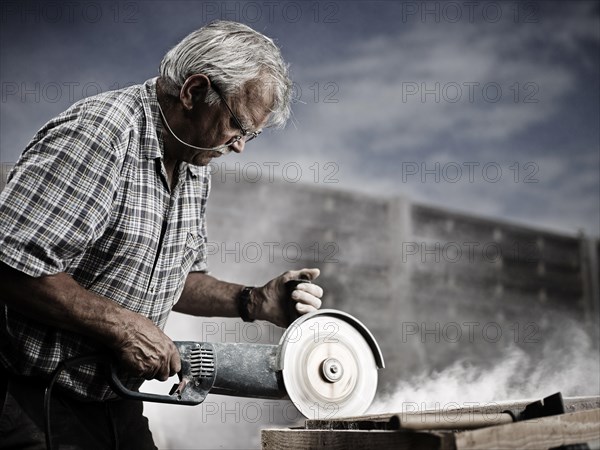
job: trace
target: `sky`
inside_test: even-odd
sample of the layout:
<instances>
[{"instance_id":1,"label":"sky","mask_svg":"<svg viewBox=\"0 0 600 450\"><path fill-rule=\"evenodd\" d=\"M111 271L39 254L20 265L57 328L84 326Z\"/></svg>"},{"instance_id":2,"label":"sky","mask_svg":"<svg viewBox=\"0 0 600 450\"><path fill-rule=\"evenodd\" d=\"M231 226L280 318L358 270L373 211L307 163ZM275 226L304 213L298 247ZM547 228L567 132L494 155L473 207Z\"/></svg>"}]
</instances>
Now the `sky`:
<instances>
[{"instance_id":1,"label":"sky","mask_svg":"<svg viewBox=\"0 0 600 450\"><path fill-rule=\"evenodd\" d=\"M292 119L284 130L270 131L248 145L242 155L229 155L214 165L214 174L226 174L225 168L237 168L243 175L258 170L258 178L272 176L291 182L300 182L388 197L404 195L412 200L477 215L572 234L598 235L600 227L600 67L600 8L597 2L577 1L465 2L267 1L262 2L122 1L21 2L8 0L0 3L0 76L2 90L0 108L0 162L15 162L30 139L44 123L82 97L142 82L158 74L158 65L164 53L188 33L215 19L241 21L275 39L289 65L295 88Z\"/></svg>"}]
</instances>

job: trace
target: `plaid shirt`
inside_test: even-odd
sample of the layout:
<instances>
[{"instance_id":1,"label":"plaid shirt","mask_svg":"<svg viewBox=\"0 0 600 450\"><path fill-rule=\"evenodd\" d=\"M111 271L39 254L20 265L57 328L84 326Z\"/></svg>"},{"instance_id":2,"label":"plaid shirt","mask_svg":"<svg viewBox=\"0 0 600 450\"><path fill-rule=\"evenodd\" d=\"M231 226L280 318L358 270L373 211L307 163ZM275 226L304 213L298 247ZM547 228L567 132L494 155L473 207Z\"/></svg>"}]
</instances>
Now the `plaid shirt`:
<instances>
[{"instance_id":1,"label":"plaid shirt","mask_svg":"<svg viewBox=\"0 0 600 450\"><path fill-rule=\"evenodd\" d=\"M27 147L9 177L7 185L0 195L0 261L35 278L66 271L82 286L152 320L157 326L164 328L169 312L180 295L189 271L206 271L206 232L205 209L210 187L209 168L180 163L177 185L170 191L162 161L163 147L161 125L156 95L156 78L143 84L81 100L42 128ZM5 306L0 308L0 363L14 373L29 376L48 376L61 360L99 350L90 340L74 333L46 326ZM104 376L94 364L63 372L57 383L81 397L98 400L112 396ZM139 387L141 380L129 380L131 387Z\"/></svg>"}]
</instances>

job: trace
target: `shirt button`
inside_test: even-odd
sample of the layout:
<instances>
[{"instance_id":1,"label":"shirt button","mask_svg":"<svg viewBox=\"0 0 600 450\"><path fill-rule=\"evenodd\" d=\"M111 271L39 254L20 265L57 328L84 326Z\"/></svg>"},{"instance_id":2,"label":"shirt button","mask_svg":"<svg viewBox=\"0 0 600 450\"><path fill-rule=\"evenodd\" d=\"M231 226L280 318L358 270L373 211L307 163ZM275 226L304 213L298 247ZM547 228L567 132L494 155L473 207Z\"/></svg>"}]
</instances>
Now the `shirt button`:
<instances>
[{"instance_id":1,"label":"shirt button","mask_svg":"<svg viewBox=\"0 0 600 450\"><path fill-rule=\"evenodd\" d=\"M154 294L155 292L155 288L156 287L152 286L150 288L150 293Z\"/></svg>"}]
</instances>

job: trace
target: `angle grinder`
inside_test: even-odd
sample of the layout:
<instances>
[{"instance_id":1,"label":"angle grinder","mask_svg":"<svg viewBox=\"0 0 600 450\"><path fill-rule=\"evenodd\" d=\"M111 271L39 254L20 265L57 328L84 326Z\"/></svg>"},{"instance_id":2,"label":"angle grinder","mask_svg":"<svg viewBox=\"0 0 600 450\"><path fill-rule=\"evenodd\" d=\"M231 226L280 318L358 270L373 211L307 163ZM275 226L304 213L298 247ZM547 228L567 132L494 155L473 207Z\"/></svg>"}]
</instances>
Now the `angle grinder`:
<instances>
[{"instance_id":1,"label":"angle grinder","mask_svg":"<svg viewBox=\"0 0 600 450\"><path fill-rule=\"evenodd\" d=\"M271 399L282 399L289 398L304 416L312 419L344 417L363 414L373 401L377 387L378 369L384 368L384 361L379 347L372 334L359 320L344 312L332 309L323 309L299 317L288 327L277 345L240 343L216 343L185 341L174 342L181 355L182 369L179 375L180 379L168 395L141 392L128 389L119 378L115 367L111 366L111 385L115 392L124 397L144 401L188 405L196 405L203 402L209 393L234 396Z\"/></svg>"}]
</instances>

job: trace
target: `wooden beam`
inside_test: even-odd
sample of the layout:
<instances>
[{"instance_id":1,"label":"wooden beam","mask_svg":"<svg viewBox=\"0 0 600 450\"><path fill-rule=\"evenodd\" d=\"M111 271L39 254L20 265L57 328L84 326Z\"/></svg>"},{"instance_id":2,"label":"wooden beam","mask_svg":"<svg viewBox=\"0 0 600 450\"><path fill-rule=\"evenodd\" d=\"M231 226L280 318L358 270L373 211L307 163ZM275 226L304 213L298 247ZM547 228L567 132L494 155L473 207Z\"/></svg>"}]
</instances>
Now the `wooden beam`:
<instances>
[{"instance_id":1,"label":"wooden beam","mask_svg":"<svg viewBox=\"0 0 600 450\"><path fill-rule=\"evenodd\" d=\"M341 450L348 448L369 450L374 449L392 449L411 450L430 449L434 450L515 449L545 449L567 445L588 443L600 441L600 409L594 409L541 418L467 431L454 432L434 431L425 432L411 431L356 430L268 429L262 431L262 450L293 450L316 449Z\"/></svg>"},{"instance_id":2,"label":"wooden beam","mask_svg":"<svg viewBox=\"0 0 600 450\"><path fill-rule=\"evenodd\" d=\"M510 424L491 427L470 431L459 432L455 434L456 450L485 449L531 449L550 448L564 445L585 443L600 440L600 409L595 409L523 421Z\"/></svg>"},{"instance_id":3,"label":"wooden beam","mask_svg":"<svg viewBox=\"0 0 600 450\"><path fill-rule=\"evenodd\" d=\"M436 413L420 414L397 414L390 419L389 424L389 429L406 430L455 430L474 429L513 423L514 421L512 415L505 413L482 413L458 411L455 414L449 413L440 414Z\"/></svg>"},{"instance_id":4,"label":"wooden beam","mask_svg":"<svg viewBox=\"0 0 600 450\"><path fill-rule=\"evenodd\" d=\"M454 439L451 433L394 432L371 430L333 430L279 429L266 429L261 432L262 450L293 450L316 449L341 450L351 449L370 450L394 449L403 450L454 450Z\"/></svg>"},{"instance_id":5,"label":"wooden beam","mask_svg":"<svg viewBox=\"0 0 600 450\"><path fill-rule=\"evenodd\" d=\"M379 414L367 415L343 418L329 419L307 419L305 423L305 428L308 429L345 430L389 430L396 429L394 424L390 424L390 420L395 414L386 413L388 414Z\"/></svg>"},{"instance_id":6,"label":"wooden beam","mask_svg":"<svg viewBox=\"0 0 600 450\"><path fill-rule=\"evenodd\" d=\"M465 409L455 410L420 413L403 413L390 415L355 417L346 419L328 420L309 420L306 424L306 429L343 430L385 430L389 431L404 430L442 430L473 429L504 424L513 423L513 418L509 414L492 412L475 412Z\"/></svg>"},{"instance_id":7,"label":"wooden beam","mask_svg":"<svg viewBox=\"0 0 600 450\"><path fill-rule=\"evenodd\" d=\"M508 417L501 413L507 410L520 411L536 399L511 402L499 402L479 406L475 405L463 408L395 413L375 414L353 417L330 419L306 420L305 428L310 429L343 430L397 430L401 428L416 429L457 429L476 428L497 425L510 422ZM600 408L600 396L590 396L588 397L579 397L563 398L565 412L572 412Z\"/></svg>"}]
</instances>

